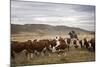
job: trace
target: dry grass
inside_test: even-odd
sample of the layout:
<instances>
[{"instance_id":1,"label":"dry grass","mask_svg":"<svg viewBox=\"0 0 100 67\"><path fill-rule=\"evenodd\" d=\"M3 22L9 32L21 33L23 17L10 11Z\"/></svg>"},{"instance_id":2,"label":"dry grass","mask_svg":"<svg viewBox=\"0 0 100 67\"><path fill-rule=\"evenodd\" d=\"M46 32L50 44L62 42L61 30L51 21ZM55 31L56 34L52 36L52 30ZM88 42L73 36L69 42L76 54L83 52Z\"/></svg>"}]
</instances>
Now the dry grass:
<instances>
[{"instance_id":1,"label":"dry grass","mask_svg":"<svg viewBox=\"0 0 100 67\"><path fill-rule=\"evenodd\" d=\"M80 62L84 62L95 61L95 53L93 52L89 52L88 50L79 48L77 49L76 49L73 47L71 47L69 52L65 51L66 52L66 56L65 54L59 54L59 57L57 53L50 53L49 52L50 56L46 55L42 56L34 56L32 60L30 60L26 59L25 55L22 53L18 53L20 54L16 55L16 59L15 60L11 59L11 61L12 65L16 66L16 65L20 66L18 65L32 65L47 64L52 64L65 63L69 63ZM33 33L29 34L28 33L26 34L19 34L13 35L11 36L11 40L18 41L24 41L29 40L27 39L34 40L35 38L38 39L46 39L44 38L48 39L52 39L56 37L56 36L60 36L58 35L51 35L47 36L49 35L42 36L38 36L31 34ZM83 35L79 35L79 39L83 39L85 37L89 39L94 37L94 35L84 34ZM68 35L59 35L65 38L66 37L68 37Z\"/></svg>"},{"instance_id":2,"label":"dry grass","mask_svg":"<svg viewBox=\"0 0 100 67\"><path fill-rule=\"evenodd\" d=\"M12 34L11 36L11 40L18 41L24 41L28 40L41 39L53 39L57 36L60 36L64 38L69 38L69 35L65 34L67 35L39 35L31 33L24 33L20 34ZM82 34L78 35L79 39L82 39L86 37L88 39L95 37L93 36L95 35L87 34Z\"/></svg>"},{"instance_id":3,"label":"dry grass","mask_svg":"<svg viewBox=\"0 0 100 67\"><path fill-rule=\"evenodd\" d=\"M80 62L84 62L95 61L95 53L94 52L90 52L85 49L83 49L81 50L80 48L76 49L72 47L72 49L71 47L69 52L66 51L66 54L64 53L58 55L57 53L48 53L51 55L47 55L41 56L42 55L36 56L34 56L33 59L30 60L26 59L25 55L21 53L18 55L16 55L16 59L14 60L12 59L11 61L13 66L14 65L19 65L17 66L23 65L21 66L26 65L33 65L48 64L52 64L67 63L71 63Z\"/></svg>"}]
</instances>

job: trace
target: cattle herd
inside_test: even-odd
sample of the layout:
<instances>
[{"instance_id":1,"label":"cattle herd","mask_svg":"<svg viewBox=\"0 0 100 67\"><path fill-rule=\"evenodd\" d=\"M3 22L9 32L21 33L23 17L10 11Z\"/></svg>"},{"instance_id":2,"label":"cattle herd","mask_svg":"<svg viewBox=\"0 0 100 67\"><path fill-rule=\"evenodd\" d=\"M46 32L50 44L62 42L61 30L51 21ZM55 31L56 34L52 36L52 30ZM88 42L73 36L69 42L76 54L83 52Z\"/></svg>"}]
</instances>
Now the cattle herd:
<instances>
[{"instance_id":1,"label":"cattle herd","mask_svg":"<svg viewBox=\"0 0 100 67\"><path fill-rule=\"evenodd\" d=\"M79 48L83 49L82 48L88 49L87 50L95 52L95 38L90 38L92 39L88 40L85 38L81 40L75 38L71 39L73 38L67 38L57 37L54 39L46 39L38 40L36 39L32 40L28 40L24 42L12 41L11 42L11 58L15 59L15 54L22 52L25 52L25 56L29 59L30 59L34 56L31 55L39 55L44 54L45 55L51 53L55 53L59 54L61 52L67 52L72 50L69 48L74 47L75 49Z\"/></svg>"}]
</instances>

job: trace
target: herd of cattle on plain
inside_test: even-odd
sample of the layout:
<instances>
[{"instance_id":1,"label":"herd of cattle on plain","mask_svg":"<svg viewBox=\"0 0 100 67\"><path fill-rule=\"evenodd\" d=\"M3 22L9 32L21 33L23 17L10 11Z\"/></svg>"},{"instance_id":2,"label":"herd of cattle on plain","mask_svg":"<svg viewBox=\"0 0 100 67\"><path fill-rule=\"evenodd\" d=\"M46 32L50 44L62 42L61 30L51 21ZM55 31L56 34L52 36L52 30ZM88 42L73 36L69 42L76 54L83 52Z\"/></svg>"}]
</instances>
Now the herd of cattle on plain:
<instances>
[{"instance_id":1,"label":"herd of cattle on plain","mask_svg":"<svg viewBox=\"0 0 100 67\"><path fill-rule=\"evenodd\" d=\"M57 37L54 39L45 39L39 40L35 39L32 41L33 40L28 40L24 42L12 41L11 42L11 58L15 58L15 54L19 53L23 51L25 52L25 56L29 58L30 59L31 59L33 54L37 55L43 53L45 56L46 53L50 53L57 52L58 55L60 52L66 52L63 50L67 49L67 52L72 50L69 49L72 47L72 46L77 49L78 48L85 48L90 51L93 51L94 53L95 49L95 38L91 38L90 40L87 40L87 38L85 38L81 40L78 39L77 35L72 36L71 33L69 33L70 37L71 38L67 38Z\"/></svg>"}]
</instances>

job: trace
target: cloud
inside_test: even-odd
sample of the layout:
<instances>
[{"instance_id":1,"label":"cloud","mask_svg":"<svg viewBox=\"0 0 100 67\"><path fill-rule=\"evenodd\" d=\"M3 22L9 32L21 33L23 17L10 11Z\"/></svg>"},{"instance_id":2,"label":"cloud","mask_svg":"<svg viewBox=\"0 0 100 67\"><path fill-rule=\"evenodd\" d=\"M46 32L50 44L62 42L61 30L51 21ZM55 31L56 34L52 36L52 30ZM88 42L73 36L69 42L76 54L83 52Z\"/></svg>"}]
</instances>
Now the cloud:
<instances>
[{"instance_id":1,"label":"cloud","mask_svg":"<svg viewBox=\"0 0 100 67\"><path fill-rule=\"evenodd\" d=\"M50 3L40 2L24 1L14 0L12 1L11 2L11 23L18 24L42 24L57 25L62 25L74 27L79 27L83 29L90 30L94 30L95 18L95 6L85 5L81 5L65 4L60 4Z\"/></svg>"},{"instance_id":2,"label":"cloud","mask_svg":"<svg viewBox=\"0 0 100 67\"><path fill-rule=\"evenodd\" d=\"M79 5L81 6L76 8L78 12L79 11L82 12L80 11L84 12L93 13L95 12L95 6L93 6L87 5L89 6L86 5L82 6L84 5Z\"/></svg>"}]
</instances>

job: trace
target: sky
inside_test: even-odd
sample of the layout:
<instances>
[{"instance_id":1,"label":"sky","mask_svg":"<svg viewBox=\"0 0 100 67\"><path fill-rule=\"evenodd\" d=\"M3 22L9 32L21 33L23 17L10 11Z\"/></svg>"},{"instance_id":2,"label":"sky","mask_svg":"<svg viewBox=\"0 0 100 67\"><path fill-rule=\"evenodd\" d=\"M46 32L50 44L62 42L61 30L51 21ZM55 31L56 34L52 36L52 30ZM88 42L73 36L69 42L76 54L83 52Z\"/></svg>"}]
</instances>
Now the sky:
<instances>
[{"instance_id":1,"label":"sky","mask_svg":"<svg viewBox=\"0 0 100 67\"><path fill-rule=\"evenodd\" d=\"M43 2L29 1L11 0L11 23L14 24L45 24L57 26L58 25L62 25L72 27L76 27L84 29L90 31L94 31L95 29L95 6L91 5L77 5L73 4L59 3L49 3Z\"/></svg>"}]
</instances>

